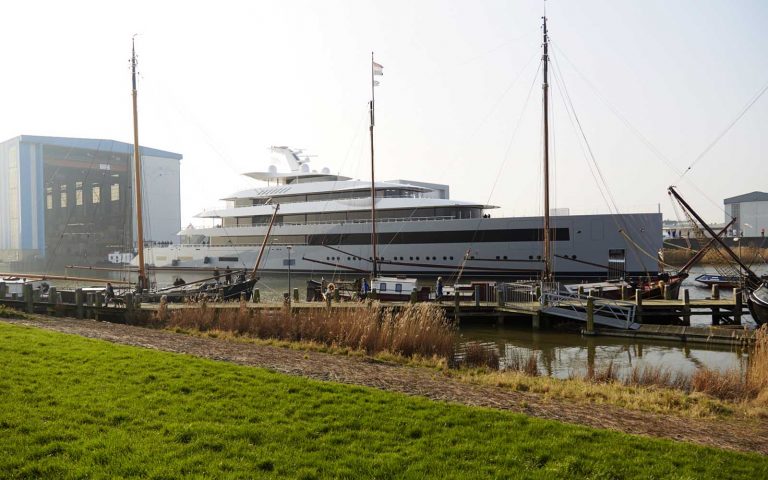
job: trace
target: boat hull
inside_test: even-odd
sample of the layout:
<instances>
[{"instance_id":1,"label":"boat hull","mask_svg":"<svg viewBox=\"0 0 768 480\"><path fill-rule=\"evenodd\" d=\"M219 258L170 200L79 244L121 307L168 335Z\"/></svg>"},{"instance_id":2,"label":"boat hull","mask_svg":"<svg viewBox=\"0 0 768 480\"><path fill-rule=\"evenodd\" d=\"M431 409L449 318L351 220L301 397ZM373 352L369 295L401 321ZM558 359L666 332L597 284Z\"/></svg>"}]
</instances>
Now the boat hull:
<instances>
[{"instance_id":1,"label":"boat hull","mask_svg":"<svg viewBox=\"0 0 768 480\"><path fill-rule=\"evenodd\" d=\"M764 283L758 288L749 292L748 299L748 306L753 319L758 325L762 325L768 323L768 284Z\"/></svg>"},{"instance_id":2,"label":"boat hull","mask_svg":"<svg viewBox=\"0 0 768 480\"><path fill-rule=\"evenodd\" d=\"M381 222L378 226L378 269L382 274L427 277L453 274L461 269L463 277L482 278L536 279L542 272L542 244L538 235L542 222L540 217ZM645 252L657 252L662 246L660 214L628 214L624 215L589 215L552 217L552 228L558 232L553 243L555 276L559 279L601 279L632 276L641 277L649 271L659 271L656 259L640 254L623 235L627 236ZM264 253L259 272L287 273L288 253L286 241L291 243L291 271L295 273L326 274L336 273L364 274L372 270L370 235L370 223L330 223L320 225L296 224L275 225L271 235L274 241ZM266 233L266 227L248 227L200 229L201 234L209 237L208 245L175 245L168 247L152 247L145 250L146 262L160 268L246 268L251 268L255 263L261 246L242 244ZM617 252L622 252L624 260L618 264L614 261ZM231 240L233 245L215 245Z\"/></svg>"}]
</instances>

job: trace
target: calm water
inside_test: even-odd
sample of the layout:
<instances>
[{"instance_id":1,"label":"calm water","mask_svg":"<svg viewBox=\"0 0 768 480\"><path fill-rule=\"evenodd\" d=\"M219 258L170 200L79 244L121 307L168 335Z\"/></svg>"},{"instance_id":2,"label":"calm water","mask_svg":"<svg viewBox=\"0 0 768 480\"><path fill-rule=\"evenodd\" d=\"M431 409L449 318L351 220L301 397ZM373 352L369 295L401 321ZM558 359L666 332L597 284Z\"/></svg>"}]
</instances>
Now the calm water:
<instances>
[{"instance_id":1,"label":"calm water","mask_svg":"<svg viewBox=\"0 0 768 480\"><path fill-rule=\"evenodd\" d=\"M686 346L676 342L651 341L604 337L584 337L579 334L545 330L533 331L528 323L514 325L515 321L510 319L505 326L499 327L492 323L479 323L472 320L463 322L460 328L460 342L479 341L498 351L502 360L522 356L526 358L532 353L538 357L540 373L561 378L583 374L590 365L598 369L610 362L619 369L620 374L637 365L664 366L678 372L691 373L701 367L724 370L733 369L744 371L747 358L746 352L735 347L701 346ZM288 290L288 275L276 274L262 276L258 286L265 301L278 301ZM691 298L703 298L709 296L710 289L699 287L693 279L702 273L716 273L712 268L697 267L692 269L690 277L683 283L683 288L688 288ZM291 287L299 289L301 298L305 297L307 275L291 275ZM156 274L153 280L160 286L171 284L178 274L161 272ZM711 320L706 316L692 316L692 325L708 325ZM182 277L188 282L210 275L203 273L193 274L184 272ZM768 273L768 269L764 265L757 273ZM112 273L111 278L124 278L122 274ZM743 323L753 326L751 319L747 317ZM732 294L728 291L722 291L723 298ZM424 280L425 284L432 285L434 280Z\"/></svg>"}]
</instances>

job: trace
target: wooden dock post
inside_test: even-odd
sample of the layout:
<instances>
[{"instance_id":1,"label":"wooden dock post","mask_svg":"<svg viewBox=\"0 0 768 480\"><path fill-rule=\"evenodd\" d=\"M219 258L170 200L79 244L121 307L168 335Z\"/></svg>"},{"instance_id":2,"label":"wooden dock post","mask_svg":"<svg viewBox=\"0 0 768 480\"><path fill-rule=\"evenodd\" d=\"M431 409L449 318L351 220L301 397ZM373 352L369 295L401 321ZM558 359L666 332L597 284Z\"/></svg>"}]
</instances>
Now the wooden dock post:
<instances>
[{"instance_id":1,"label":"wooden dock post","mask_svg":"<svg viewBox=\"0 0 768 480\"><path fill-rule=\"evenodd\" d=\"M627 290L626 285L621 284L621 300L626 301L628 296L627 294Z\"/></svg>"},{"instance_id":2,"label":"wooden dock post","mask_svg":"<svg viewBox=\"0 0 768 480\"><path fill-rule=\"evenodd\" d=\"M584 287L580 285L578 288L577 292L578 296L583 296L584 294Z\"/></svg>"},{"instance_id":3,"label":"wooden dock post","mask_svg":"<svg viewBox=\"0 0 768 480\"><path fill-rule=\"evenodd\" d=\"M260 289L258 288L254 288L252 294L252 299L253 303L260 303Z\"/></svg>"},{"instance_id":4,"label":"wooden dock post","mask_svg":"<svg viewBox=\"0 0 768 480\"><path fill-rule=\"evenodd\" d=\"M454 317L457 323L459 321L460 307L460 295L458 290L457 290L455 291L454 292Z\"/></svg>"},{"instance_id":5,"label":"wooden dock post","mask_svg":"<svg viewBox=\"0 0 768 480\"><path fill-rule=\"evenodd\" d=\"M297 288L293 288L293 300L294 302L298 302L299 300L299 289Z\"/></svg>"},{"instance_id":6,"label":"wooden dock post","mask_svg":"<svg viewBox=\"0 0 768 480\"><path fill-rule=\"evenodd\" d=\"M75 290L76 315L77 319L84 319L84 294L83 289L79 288Z\"/></svg>"},{"instance_id":7,"label":"wooden dock post","mask_svg":"<svg viewBox=\"0 0 768 480\"><path fill-rule=\"evenodd\" d=\"M713 283L712 287L711 296L713 300L717 300L720 299L720 292L719 285Z\"/></svg>"},{"instance_id":8,"label":"wooden dock post","mask_svg":"<svg viewBox=\"0 0 768 480\"><path fill-rule=\"evenodd\" d=\"M134 320L134 310L135 306L133 293L129 292L125 294L124 299L126 307L126 320L129 324Z\"/></svg>"},{"instance_id":9,"label":"wooden dock post","mask_svg":"<svg viewBox=\"0 0 768 480\"><path fill-rule=\"evenodd\" d=\"M642 289L635 289L635 302L636 306L635 323L643 323L643 318L642 295Z\"/></svg>"},{"instance_id":10,"label":"wooden dock post","mask_svg":"<svg viewBox=\"0 0 768 480\"><path fill-rule=\"evenodd\" d=\"M29 283L25 283L23 286L23 299L24 297L26 311L29 313L34 313L34 301L33 286Z\"/></svg>"},{"instance_id":11,"label":"wooden dock post","mask_svg":"<svg viewBox=\"0 0 768 480\"><path fill-rule=\"evenodd\" d=\"M603 295L603 289L601 286L597 286L599 287L596 287L596 293L594 296L598 297L602 297Z\"/></svg>"},{"instance_id":12,"label":"wooden dock post","mask_svg":"<svg viewBox=\"0 0 768 480\"><path fill-rule=\"evenodd\" d=\"M666 300L671 300L671 289L670 289L668 284L664 283L666 284L663 284L663 299Z\"/></svg>"},{"instance_id":13,"label":"wooden dock post","mask_svg":"<svg viewBox=\"0 0 768 480\"><path fill-rule=\"evenodd\" d=\"M587 323L586 332L589 334L594 334L594 298L590 295L587 299L586 312L587 316L586 321L587 319Z\"/></svg>"},{"instance_id":14,"label":"wooden dock post","mask_svg":"<svg viewBox=\"0 0 768 480\"><path fill-rule=\"evenodd\" d=\"M683 306L683 322L685 326L690 326L691 315L691 311L689 293L689 289L683 289L683 301L682 299Z\"/></svg>"},{"instance_id":15,"label":"wooden dock post","mask_svg":"<svg viewBox=\"0 0 768 480\"><path fill-rule=\"evenodd\" d=\"M740 289L734 288L733 292L734 304L733 315L734 323L741 326L742 302L742 293Z\"/></svg>"},{"instance_id":16,"label":"wooden dock post","mask_svg":"<svg viewBox=\"0 0 768 480\"><path fill-rule=\"evenodd\" d=\"M52 304L53 305L57 305L58 303L58 293L56 287L49 287L48 296L48 303Z\"/></svg>"}]
</instances>

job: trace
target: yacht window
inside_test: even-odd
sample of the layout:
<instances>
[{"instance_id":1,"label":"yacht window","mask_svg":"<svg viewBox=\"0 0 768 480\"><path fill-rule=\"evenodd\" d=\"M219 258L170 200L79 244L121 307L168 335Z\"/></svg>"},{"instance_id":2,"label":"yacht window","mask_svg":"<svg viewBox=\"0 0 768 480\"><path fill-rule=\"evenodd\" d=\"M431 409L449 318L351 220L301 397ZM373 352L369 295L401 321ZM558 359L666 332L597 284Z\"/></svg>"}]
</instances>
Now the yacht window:
<instances>
[{"instance_id":1,"label":"yacht window","mask_svg":"<svg viewBox=\"0 0 768 480\"><path fill-rule=\"evenodd\" d=\"M495 258L497 259L495 260L500 260L500 256L497 255Z\"/></svg>"},{"instance_id":2,"label":"yacht window","mask_svg":"<svg viewBox=\"0 0 768 480\"><path fill-rule=\"evenodd\" d=\"M509 258L507 256L503 256L503 259L506 260Z\"/></svg>"},{"instance_id":3,"label":"yacht window","mask_svg":"<svg viewBox=\"0 0 768 480\"><path fill-rule=\"evenodd\" d=\"M449 257L450 260L454 260L454 257L452 256Z\"/></svg>"},{"instance_id":4,"label":"yacht window","mask_svg":"<svg viewBox=\"0 0 768 480\"><path fill-rule=\"evenodd\" d=\"M541 260L541 256L539 254L537 257L537 260Z\"/></svg>"},{"instance_id":5,"label":"yacht window","mask_svg":"<svg viewBox=\"0 0 768 480\"><path fill-rule=\"evenodd\" d=\"M387 287L387 284L385 283L380 283L379 288L380 286L379 291L381 292L386 291Z\"/></svg>"},{"instance_id":6,"label":"yacht window","mask_svg":"<svg viewBox=\"0 0 768 480\"><path fill-rule=\"evenodd\" d=\"M447 260L447 257L443 256L443 261Z\"/></svg>"},{"instance_id":7,"label":"yacht window","mask_svg":"<svg viewBox=\"0 0 768 480\"><path fill-rule=\"evenodd\" d=\"M411 262L412 260L413 262L413 257L409 257Z\"/></svg>"},{"instance_id":8,"label":"yacht window","mask_svg":"<svg viewBox=\"0 0 768 480\"><path fill-rule=\"evenodd\" d=\"M529 255L528 259L529 257L529 261L530 260L534 259L532 258L534 257Z\"/></svg>"},{"instance_id":9,"label":"yacht window","mask_svg":"<svg viewBox=\"0 0 768 480\"><path fill-rule=\"evenodd\" d=\"M399 284L399 283L395 285L395 291L398 293L402 293L402 284Z\"/></svg>"}]
</instances>

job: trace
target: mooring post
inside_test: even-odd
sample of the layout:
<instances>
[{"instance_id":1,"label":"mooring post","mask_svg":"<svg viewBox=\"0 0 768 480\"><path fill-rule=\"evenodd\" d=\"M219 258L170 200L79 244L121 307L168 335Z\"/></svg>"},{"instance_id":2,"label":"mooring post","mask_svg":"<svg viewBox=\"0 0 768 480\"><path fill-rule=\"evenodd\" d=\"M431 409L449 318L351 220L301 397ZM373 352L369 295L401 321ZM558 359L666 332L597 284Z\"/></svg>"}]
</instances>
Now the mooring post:
<instances>
[{"instance_id":1,"label":"mooring post","mask_svg":"<svg viewBox=\"0 0 768 480\"><path fill-rule=\"evenodd\" d=\"M628 296L627 294L627 290L626 285L621 284L621 300L626 301Z\"/></svg>"},{"instance_id":2,"label":"mooring post","mask_svg":"<svg viewBox=\"0 0 768 480\"><path fill-rule=\"evenodd\" d=\"M299 300L299 290L298 288L294 288L293 291L293 300L294 302L298 302Z\"/></svg>"},{"instance_id":3,"label":"mooring post","mask_svg":"<svg viewBox=\"0 0 768 480\"><path fill-rule=\"evenodd\" d=\"M253 303L260 303L260 289L258 288L254 288L252 294L252 299Z\"/></svg>"},{"instance_id":4,"label":"mooring post","mask_svg":"<svg viewBox=\"0 0 768 480\"><path fill-rule=\"evenodd\" d=\"M643 318L642 295L642 289L635 289L635 297L636 309L635 322L641 324L643 323Z\"/></svg>"},{"instance_id":5,"label":"mooring post","mask_svg":"<svg viewBox=\"0 0 768 480\"><path fill-rule=\"evenodd\" d=\"M413 304L417 302L417 292L416 288L413 288L411 292L410 291L409 301L412 305Z\"/></svg>"},{"instance_id":6,"label":"mooring post","mask_svg":"<svg viewBox=\"0 0 768 480\"><path fill-rule=\"evenodd\" d=\"M474 291L475 307L479 307L480 305L480 285L475 284L477 285L474 286Z\"/></svg>"},{"instance_id":7,"label":"mooring post","mask_svg":"<svg viewBox=\"0 0 768 480\"><path fill-rule=\"evenodd\" d=\"M27 283L23 285L23 297L25 302L26 308L27 313L34 313L34 301L33 288L32 284Z\"/></svg>"},{"instance_id":8,"label":"mooring post","mask_svg":"<svg viewBox=\"0 0 768 480\"><path fill-rule=\"evenodd\" d=\"M134 308L135 306L133 293L129 292L125 294L124 299L126 308L126 312L125 317L127 322L133 322Z\"/></svg>"},{"instance_id":9,"label":"mooring post","mask_svg":"<svg viewBox=\"0 0 768 480\"><path fill-rule=\"evenodd\" d=\"M593 295L597 297L602 297L603 289L601 286L597 286L599 287L596 287L596 295Z\"/></svg>"},{"instance_id":10,"label":"mooring post","mask_svg":"<svg viewBox=\"0 0 768 480\"><path fill-rule=\"evenodd\" d=\"M587 325L586 330L588 334L594 334L594 297L590 296L587 299L586 312L587 316L586 321L587 319Z\"/></svg>"},{"instance_id":11,"label":"mooring post","mask_svg":"<svg viewBox=\"0 0 768 480\"><path fill-rule=\"evenodd\" d=\"M715 284L712 285L711 298L714 300L719 300L720 298L720 292L719 285Z\"/></svg>"},{"instance_id":12,"label":"mooring post","mask_svg":"<svg viewBox=\"0 0 768 480\"><path fill-rule=\"evenodd\" d=\"M82 288L75 289L76 318L80 319L84 318L84 305L83 307L84 299L84 294Z\"/></svg>"},{"instance_id":13,"label":"mooring post","mask_svg":"<svg viewBox=\"0 0 768 480\"><path fill-rule=\"evenodd\" d=\"M460 298L459 291L455 289L454 294L454 315L455 319L458 323L459 320L460 310Z\"/></svg>"},{"instance_id":14,"label":"mooring post","mask_svg":"<svg viewBox=\"0 0 768 480\"><path fill-rule=\"evenodd\" d=\"M689 293L689 289L683 289L683 314L684 312L683 318L683 322L685 326L690 326L691 315L691 311Z\"/></svg>"},{"instance_id":15,"label":"mooring post","mask_svg":"<svg viewBox=\"0 0 768 480\"><path fill-rule=\"evenodd\" d=\"M5 298L7 294L7 284L6 286L5 282L0 282L0 299L5 299Z\"/></svg>"},{"instance_id":16,"label":"mooring post","mask_svg":"<svg viewBox=\"0 0 768 480\"><path fill-rule=\"evenodd\" d=\"M733 315L734 323L741 326L742 302L742 293L740 289L734 288L733 292L734 300L734 306Z\"/></svg>"},{"instance_id":17,"label":"mooring post","mask_svg":"<svg viewBox=\"0 0 768 480\"><path fill-rule=\"evenodd\" d=\"M577 293L579 296L583 296L584 294L584 287L580 285L579 287L578 285Z\"/></svg>"},{"instance_id":18,"label":"mooring post","mask_svg":"<svg viewBox=\"0 0 768 480\"><path fill-rule=\"evenodd\" d=\"M49 287L48 296L48 302L53 305L59 304L58 303L58 293L56 287Z\"/></svg>"},{"instance_id":19,"label":"mooring post","mask_svg":"<svg viewBox=\"0 0 768 480\"><path fill-rule=\"evenodd\" d=\"M663 284L663 299L666 300L670 300L671 298L671 289L670 289L668 284Z\"/></svg>"}]
</instances>

